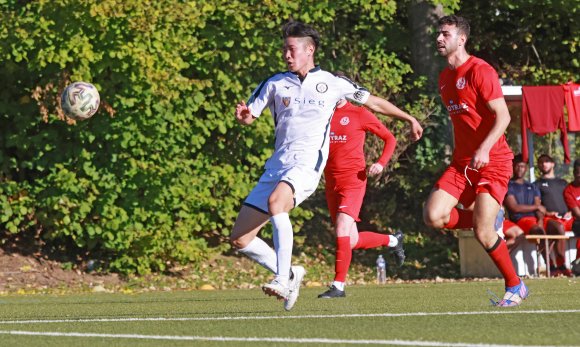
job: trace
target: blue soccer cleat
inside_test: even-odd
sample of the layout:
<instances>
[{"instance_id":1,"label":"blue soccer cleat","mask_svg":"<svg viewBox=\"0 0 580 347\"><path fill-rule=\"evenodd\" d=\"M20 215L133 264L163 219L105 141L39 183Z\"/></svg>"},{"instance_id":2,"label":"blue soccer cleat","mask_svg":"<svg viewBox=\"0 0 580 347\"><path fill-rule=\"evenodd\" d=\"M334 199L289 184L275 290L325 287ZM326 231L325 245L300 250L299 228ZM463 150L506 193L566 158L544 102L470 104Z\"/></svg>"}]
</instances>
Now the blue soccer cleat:
<instances>
[{"instance_id":1,"label":"blue soccer cleat","mask_svg":"<svg viewBox=\"0 0 580 347\"><path fill-rule=\"evenodd\" d=\"M495 306L502 307L508 307L517 306L521 304L523 300L527 298L529 294L529 290L522 280L518 285L511 287L506 287L506 292L502 300L495 303Z\"/></svg>"}]
</instances>

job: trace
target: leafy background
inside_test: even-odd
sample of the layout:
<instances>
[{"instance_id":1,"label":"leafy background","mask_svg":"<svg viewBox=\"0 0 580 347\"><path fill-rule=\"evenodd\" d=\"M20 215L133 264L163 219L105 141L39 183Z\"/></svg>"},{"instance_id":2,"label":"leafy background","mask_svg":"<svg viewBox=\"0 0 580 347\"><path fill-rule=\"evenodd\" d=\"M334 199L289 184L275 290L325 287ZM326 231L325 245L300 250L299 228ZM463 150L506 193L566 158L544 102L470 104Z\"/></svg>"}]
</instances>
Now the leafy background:
<instances>
[{"instance_id":1,"label":"leafy background","mask_svg":"<svg viewBox=\"0 0 580 347\"><path fill-rule=\"evenodd\" d=\"M506 81L527 85L554 84L580 80L578 1L491 0L486 2L409 0L287 1L68 0L34 1L0 0L0 112L0 230L3 245L77 264L98 258L101 269L125 274L162 272L183 264L201 264L214 256L232 253L227 240L241 202L259 176L272 150L272 120L264 116L251 127L240 127L234 122L233 109L263 79L282 69L280 26L290 18L313 24L324 37L316 61L327 70L341 70L377 95L382 95L423 121L426 136L417 144L408 143L404 124L382 118L400 141L396 154L385 175L369 183L360 229L386 231L389 227L403 229L407 235L409 258L401 277L458 276L457 243L452 234L425 229L421 216L422 205L434 181L450 159L451 145L449 124L431 84L437 74L421 72L416 61L439 62L433 54L415 55L411 45L423 43L412 39L418 33L433 40L433 26L411 26L413 17L422 16L432 21L435 14L459 13L472 21L471 51L493 63ZM332 238L323 195L321 191L292 213L297 255L332 262ZM102 107L92 119L80 123L66 118L59 107L59 95L68 83L81 80L95 84L101 93ZM562 157L556 134L536 139L537 153L546 151ZM519 149L519 123L516 110L507 136L515 152ZM375 158L382 144L370 137L367 144L369 163ZM377 253L365 252L355 259L370 265ZM569 177L566 166L561 166L560 173Z\"/></svg>"}]
</instances>

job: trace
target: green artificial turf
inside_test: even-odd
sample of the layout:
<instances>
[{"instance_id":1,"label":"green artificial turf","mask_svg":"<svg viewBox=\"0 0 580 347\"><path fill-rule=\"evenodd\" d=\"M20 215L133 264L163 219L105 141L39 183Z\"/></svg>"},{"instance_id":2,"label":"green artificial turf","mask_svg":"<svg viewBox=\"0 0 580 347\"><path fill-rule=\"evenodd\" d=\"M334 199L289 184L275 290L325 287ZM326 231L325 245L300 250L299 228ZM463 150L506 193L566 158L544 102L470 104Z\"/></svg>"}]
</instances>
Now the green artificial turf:
<instances>
[{"instance_id":1,"label":"green artificial turf","mask_svg":"<svg viewBox=\"0 0 580 347\"><path fill-rule=\"evenodd\" d=\"M489 345L555 345L580 346L580 286L577 279L559 279L526 280L532 293L522 306L514 308L496 308L489 303L487 289L503 296L503 284L499 281L403 284L379 286L374 285L347 287L347 297L342 299L320 299L316 297L325 288L303 288L298 302L291 312L284 311L281 302L262 294L260 290L190 291L146 293L140 294L109 294L101 293L65 296L37 295L0 297L0 345L6 346L297 346L406 345L440 346ZM50 334L78 333L78 336L40 336L14 335L13 331L38 332ZM89 336L85 334L106 334L111 336Z\"/></svg>"}]
</instances>

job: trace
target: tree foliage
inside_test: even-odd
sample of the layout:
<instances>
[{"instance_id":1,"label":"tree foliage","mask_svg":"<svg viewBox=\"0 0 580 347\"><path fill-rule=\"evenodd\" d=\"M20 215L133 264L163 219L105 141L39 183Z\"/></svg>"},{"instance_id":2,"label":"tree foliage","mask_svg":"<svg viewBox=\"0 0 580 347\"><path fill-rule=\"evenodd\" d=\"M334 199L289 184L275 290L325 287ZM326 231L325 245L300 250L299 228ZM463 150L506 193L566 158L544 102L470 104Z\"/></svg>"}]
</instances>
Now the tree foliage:
<instances>
[{"instance_id":1,"label":"tree foliage","mask_svg":"<svg viewBox=\"0 0 580 347\"><path fill-rule=\"evenodd\" d=\"M322 49L317 54L317 63L327 70L341 70L361 84L424 120L428 126L424 140L414 146L406 141L406 124L385 119L405 150L399 151L387 174L373 184L367 219L380 227L393 224L410 228L419 247L427 247L420 219L421 202L448 155L448 126L434 91L426 89L424 77L413 74L409 50L406 7L410 0L289 1L273 0L263 1L87 0L0 1L0 78L7 87L0 89L0 227L4 232L4 240L37 238L44 252L67 255L72 260L94 257L102 260L106 268L127 273L161 271L174 264L200 261L229 247L226 241L241 203L259 176L273 148L272 121L266 115L249 127L239 127L233 119L234 103L247 97L258 82L285 68L280 56L280 26L290 18L313 24L323 34ZM475 46L501 52L510 66L521 68L521 75L555 61L554 70L544 74L551 77L578 73L576 57L578 29L561 18L572 18L578 6L565 12L563 2L549 2L558 7L550 24L543 24L524 11L533 7L533 1L494 0L488 5L465 5L465 8L492 13L495 5L501 12L490 21L499 25L517 18L517 29L530 28L531 40L520 30L512 39L531 43L542 52L542 65L535 65L533 57L522 66L522 58L509 49L506 30L498 29L491 35L475 32ZM102 99L101 110L89 121L76 122L66 118L59 107L59 95L68 83L81 80L96 84ZM292 213L296 230L316 229L309 218L328 219L319 195ZM448 13L464 6L456 0L431 1L443 5ZM560 50L548 43L566 30ZM487 29L484 16L478 17L474 26ZM381 145L370 141L370 156ZM520 9L522 16L507 14Z\"/></svg>"},{"instance_id":2,"label":"tree foliage","mask_svg":"<svg viewBox=\"0 0 580 347\"><path fill-rule=\"evenodd\" d=\"M396 2L354 1L348 4L272 1L216 1L212 2L55 0L26 2L12 1L2 2L2 24L0 49L1 79L12 87L1 90L0 115L2 122L1 192L4 215L0 224L9 234L38 234L54 251L106 259L111 269L127 272L163 271L169 264L201 260L210 254L208 247L226 240L241 202L259 175L264 162L271 152L272 122L266 117L251 128L237 127L232 116L234 102L247 96L260 80L282 69L279 26L290 18L315 23L325 37L319 59L327 69L343 69L364 83L370 81L377 92L403 92L402 79L411 69L393 51L382 49L388 40L385 30L399 26L391 21L396 9ZM79 80L92 82L100 91L104 106L95 117L79 124L63 116L57 98L67 83ZM312 214L298 209L295 217L298 227Z\"/></svg>"},{"instance_id":3,"label":"tree foliage","mask_svg":"<svg viewBox=\"0 0 580 347\"><path fill-rule=\"evenodd\" d=\"M560 84L569 80L578 81L580 77L580 25L577 20L580 15L580 0L493 0L484 2L463 2L460 13L470 19L472 26L472 48L494 60L503 73L503 77L511 79L515 84Z\"/></svg>"}]
</instances>

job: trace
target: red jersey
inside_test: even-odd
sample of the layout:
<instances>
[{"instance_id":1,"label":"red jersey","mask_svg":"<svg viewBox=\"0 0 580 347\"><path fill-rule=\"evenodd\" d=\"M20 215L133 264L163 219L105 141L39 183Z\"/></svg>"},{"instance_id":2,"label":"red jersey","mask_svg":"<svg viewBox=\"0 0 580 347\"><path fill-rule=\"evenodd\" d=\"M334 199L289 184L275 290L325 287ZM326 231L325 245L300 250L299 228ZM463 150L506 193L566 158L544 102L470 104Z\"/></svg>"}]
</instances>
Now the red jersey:
<instances>
[{"instance_id":1,"label":"red jersey","mask_svg":"<svg viewBox=\"0 0 580 347\"><path fill-rule=\"evenodd\" d=\"M571 210L575 207L580 207L580 186L575 186L574 183L570 183L565 188L563 193L565 202L569 210Z\"/></svg>"},{"instance_id":2,"label":"red jersey","mask_svg":"<svg viewBox=\"0 0 580 347\"><path fill-rule=\"evenodd\" d=\"M453 161L461 166L469 164L475 152L493 127L496 116L487 106L488 101L503 97L497 73L491 66L481 59L471 56L468 60L456 69L445 68L440 74L439 87L442 100L449 113L454 129L454 142ZM507 143L505 135L502 135L489 152L490 162L508 161L513 159L513 154Z\"/></svg>"},{"instance_id":3,"label":"red jersey","mask_svg":"<svg viewBox=\"0 0 580 347\"><path fill-rule=\"evenodd\" d=\"M377 162L385 167L393 153L396 143L396 139L392 134L375 115L365 108L357 106L347 102L344 106L336 109L332 118L331 124L329 156L325 169L325 175L334 175L348 173L355 173L366 169L366 164L364 151L365 135L368 130L383 139L384 145L382 153Z\"/></svg>"},{"instance_id":4,"label":"red jersey","mask_svg":"<svg viewBox=\"0 0 580 347\"><path fill-rule=\"evenodd\" d=\"M565 100L568 113L568 121L569 131L580 131L580 84L571 83L564 84L563 87L565 94Z\"/></svg>"}]
</instances>

